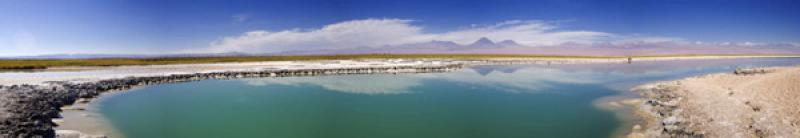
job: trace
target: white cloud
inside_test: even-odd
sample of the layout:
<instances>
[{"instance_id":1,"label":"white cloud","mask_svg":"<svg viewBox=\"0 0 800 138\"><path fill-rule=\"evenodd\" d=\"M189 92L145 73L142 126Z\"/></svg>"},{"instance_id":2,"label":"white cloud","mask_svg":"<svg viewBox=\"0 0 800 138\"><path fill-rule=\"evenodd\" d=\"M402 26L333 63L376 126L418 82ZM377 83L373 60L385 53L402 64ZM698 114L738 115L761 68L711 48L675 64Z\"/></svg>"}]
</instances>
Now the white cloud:
<instances>
[{"instance_id":1,"label":"white cloud","mask_svg":"<svg viewBox=\"0 0 800 138\"><path fill-rule=\"evenodd\" d=\"M388 76L384 75L374 75L364 76L355 75L353 76L334 76L312 77L298 77L276 78L247 79L243 80L246 84L255 86L278 85L300 86L305 84L319 86L325 89L340 92L359 94L366 94L370 95L381 94L397 94L410 93L409 88L422 85L420 78L410 76L392 75Z\"/></svg>"},{"instance_id":2,"label":"white cloud","mask_svg":"<svg viewBox=\"0 0 800 138\"><path fill-rule=\"evenodd\" d=\"M544 22L534 21L526 21L512 20L485 27L474 27L441 34L435 34L435 39L440 40L454 41L460 43L469 43L478 39L481 37L486 37L495 40L513 40L523 45L531 46L556 45L569 42L578 43L590 43L600 41L606 38L614 35L610 33L587 31L556 31L558 27Z\"/></svg>"},{"instance_id":3,"label":"white cloud","mask_svg":"<svg viewBox=\"0 0 800 138\"><path fill-rule=\"evenodd\" d=\"M336 49L362 47L375 47L432 41L433 40L454 41L458 43L469 43L483 37L487 37L494 40L513 40L523 45L531 46L556 45L569 42L578 43L590 43L604 40L615 35L610 33L589 31L560 31L557 26L542 22L513 20L486 26L474 26L449 32L439 33L429 33L423 32L423 26L412 25L413 20L393 19L366 19L348 21L327 25L317 29L293 29L273 32L262 30L250 31L238 36L224 37L210 43L210 47L204 52L240 52L261 53L300 50L329 49Z\"/></svg>"},{"instance_id":4,"label":"white cloud","mask_svg":"<svg viewBox=\"0 0 800 138\"><path fill-rule=\"evenodd\" d=\"M566 72L562 70L550 68L530 67L526 67L509 73L503 72L493 72L485 75L480 75L476 72L472 71L463 71L441 74L437 74L436 78L440 78L454 82L467 83L473 85L494 88L502 89L508 92L537 92L540 90L552 87L557 83L580 84L595 84L601 82L607 78L599 76L594 72L587 71L571 72Z\"/></svg>"},{"instance_id":5,"label":"white cloud","mask_svg":"<svg viewBox=\"0 0 800 138\"><path fill-rule=\"evenodd\" d=\"M237 36L223 37L210 43L210 46L203 50L194 50L190 52L203 53L239 52L252 53L266 53L292 51L336 49L345 49L363 47L377 47L427 42L434 40L451 41L462 44L469 44L483 37L497 41L508 40L513 40L524 46L536 46L595 45L673 45L696 46L755 46L770 45L766 43L744 42L708 42L690 41L682 38L657 36L651 36L636 34L615 34L606 32L579 30L566 30L561 28L554 22L515 20L506 21L488 25L472 25L452 31L436 33L425 32L423 26L415 25L413 20L395 19L365 19L363 20L353 20L326 25L320 28L304 29L298 28L279 31L253 30ZM247 20L247 15L233 16L238 20Z\"/></svg>"},{"instance_id":6,"label":"white cloud","mask_svg":"<svg viewBox=\"0 0 800 138\"><path fill-rule=\"evenodd\" d=\"M368 19L343 22L325 26L319 29L306 30L296 29L273 32L259 30L247 32L240 36L226 37L215 41L210 44L210 52L248 52L257 53L315 49L338 48L351 48L363 46L374 46L393 45L430 40L429 36L424 35L421 31L421 27L410 25L411 20L389 19Z\"/></svg>"}]
</instances>

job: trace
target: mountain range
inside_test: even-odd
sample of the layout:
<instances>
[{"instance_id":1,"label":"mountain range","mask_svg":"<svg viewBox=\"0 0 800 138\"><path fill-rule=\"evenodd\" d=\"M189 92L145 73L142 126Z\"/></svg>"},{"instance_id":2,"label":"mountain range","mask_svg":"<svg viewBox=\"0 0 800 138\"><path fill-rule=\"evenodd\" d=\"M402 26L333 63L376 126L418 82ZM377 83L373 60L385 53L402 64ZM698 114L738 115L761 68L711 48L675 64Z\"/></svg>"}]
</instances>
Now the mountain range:
<instances>
[{"instance_id":1,"label":"mountain range","mask_svg":"<svg viewBox=\"0 0 800 138\"><path fill-rule=\"evenodd\" d=\"M585 56L641 56L664 55L709 54L800 54L800 46L792 44L762 44L758 45L748 44L702 44L665 42L655 43L636 42L616 44L612 43L601 43L591 44L569 43L553 46L530 46L522 45L512 40L504 40L497 42L483 36L471 43L461 44L451 41L443 41L435 40L427 42L396 45L390 45L378 47L363 47L339 49L310 50L298 51L289 51L277 53L242 53L238 52L218 53L196 54L162 54L150 55L120 54L61 54L15 57L0 57L0 59L45 59L68 58L141 58L166 57L215 57L238 56L258 56L281 55L322 55L345 54L521 54L544 55Z\"/></svg>"},{"instance_id":2,"label":"mountain range","mask_svg":"<svg viewBox=\"0 0 800 138\"><path fill-rule=\"evenodd\" d=\"M568 43L552 46L528 46L519 44L512 40L504 40L499 42L483 37L471 43L465 44L460 44L450 41L438 41L436 40L428 42L378 47L363 47L344 49L335 49L304 51L293 51L278 53L282 55L314 55L337 54L366 54L370 53L393 54L414 54L418 53L439 54L528 54L551 55L588 56L644 56L657 55L702 54L800 54L800 46L789 44L764 44L760 45L730 44L692 44L669 42L649 43L641 42L621 43L617 44L609 43L584 44L576 43Z\"/></svg>"}]
</instances>

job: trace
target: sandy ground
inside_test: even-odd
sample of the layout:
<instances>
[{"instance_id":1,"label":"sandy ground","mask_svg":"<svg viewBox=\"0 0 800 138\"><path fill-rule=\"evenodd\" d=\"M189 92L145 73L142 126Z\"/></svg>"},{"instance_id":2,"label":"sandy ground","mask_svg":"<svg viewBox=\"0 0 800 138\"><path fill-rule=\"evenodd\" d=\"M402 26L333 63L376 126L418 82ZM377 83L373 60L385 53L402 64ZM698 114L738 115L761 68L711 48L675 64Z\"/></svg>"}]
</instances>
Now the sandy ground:
<instances>
[{"instance_id":1,"label":"sandy ground","mask_svg":"<svg viewBox=\"0 0 800 138\"><path fill-rule=\"evenodd\" d=\"M728 73L707 75L669 82L664 82L645 85L635 88L655 104L642 104L642 117L650 119L644 129L630 135L632 137L671 137L694 136L735 138L746 137L800 137L800 67L786 67L782 68L767 68L765 73L747 74L747 75Z\"/></svg>"}]
</instances>

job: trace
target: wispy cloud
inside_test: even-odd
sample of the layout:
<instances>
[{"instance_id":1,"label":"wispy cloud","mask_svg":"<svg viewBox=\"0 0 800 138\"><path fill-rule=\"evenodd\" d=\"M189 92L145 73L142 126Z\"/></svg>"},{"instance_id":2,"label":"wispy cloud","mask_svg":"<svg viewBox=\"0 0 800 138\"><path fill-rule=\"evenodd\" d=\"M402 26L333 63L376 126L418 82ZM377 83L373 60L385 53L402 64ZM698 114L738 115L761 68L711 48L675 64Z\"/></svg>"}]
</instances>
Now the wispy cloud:
<instances>
[{"instance_id":1,"label":"wispy cloud","mask_svg":"<svg viewBox=\"0 0 800 138\"><path fill-rule=\"evenodd\" d=\"M231 17L233 21L233 22L238 23L244 22L248 20L251 17L247 14L238 14L231 16Z\"/></svg>"},{"instance_id":2,"label":"wispy cloud","mask_svg":"<svg viewBox=\"0 0 800 138\"><path fill-rule=\"evenodd\" d=\"M37 45L37 40L36 36L32 33L28 31L24 30L20 30L13 34L12 39L12 45L17 49L24 51L30 50L36 47Z\"/></svg>"}]
</instances>

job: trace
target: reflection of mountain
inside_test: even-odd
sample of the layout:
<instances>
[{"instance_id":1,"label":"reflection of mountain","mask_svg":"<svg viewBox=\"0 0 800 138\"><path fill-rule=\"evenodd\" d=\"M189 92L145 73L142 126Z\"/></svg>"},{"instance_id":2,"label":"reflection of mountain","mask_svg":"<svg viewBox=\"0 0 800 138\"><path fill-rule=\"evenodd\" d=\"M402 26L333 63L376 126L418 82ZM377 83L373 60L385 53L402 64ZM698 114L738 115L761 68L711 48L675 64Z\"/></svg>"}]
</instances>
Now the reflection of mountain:
<instances>
[{"instance_id":1,"label":"reflection of mountain","mask_svg":"<svg viewBox=\"0 0 800 138\"><path fill-rule=\"evenodd\" d=\"M243 80L249 85L288 85L292 86L305 85L310 85L319 86L326 89L339 92L362 94L394 94L413 93L410 89L418 86L422 86L424 81L433 80L452 82L497 89L508 92L525 92L536 93L543 89L559 83L580 84L586 84L595 83L605 78L598 78L589 72L566 73L557 69L531 67L533 66L481 66L476 69L467 69L454 72L421 74L385 75L366 75L344 76L297 77L277 78L249 79Z\"/></svg>"},{"instance_id":2,"label":"reflection of mountain","mask_svg":"<svg viewBox=\"0 0 800 138\"><path fill-rule=\"evenodd\" d=\"M352 76L331 76L309 77L298 77L276 78L248 79L245 80L246 84L259 86L272 84L296 86L301 85L315 85L330 90L342 92L364 94L396 94L409 93L408 88L421 85L419 78L409 76L387 75L354 75Z\"/></svg>"},{"instance_id":3,"label":"reflection of mountain","mask_svg":"<svg viewBox=\"0 0 800 138\"><path fill-rule=\"evenodd\" d=\"M510 66L474 66L469 68L473 70L474 70L479 74L482 76L485 76L495 71L505 73L513 73L518 70L526 67L522 66L512 66L508 65Z\"/></svg>"}]
</instances>

